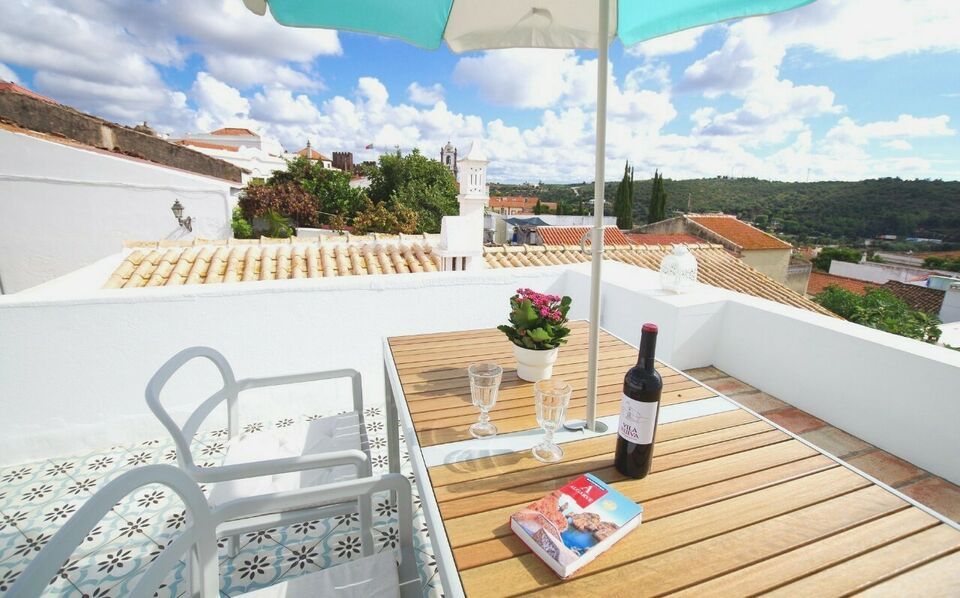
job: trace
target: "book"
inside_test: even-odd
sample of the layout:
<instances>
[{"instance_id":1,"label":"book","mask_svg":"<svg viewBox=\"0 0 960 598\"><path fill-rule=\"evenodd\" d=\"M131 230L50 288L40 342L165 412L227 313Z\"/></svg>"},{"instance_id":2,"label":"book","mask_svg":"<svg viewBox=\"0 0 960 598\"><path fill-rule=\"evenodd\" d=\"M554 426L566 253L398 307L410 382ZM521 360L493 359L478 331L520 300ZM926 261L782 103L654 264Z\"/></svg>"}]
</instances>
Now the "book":
<instances>
[{"instance_id":1,"label":"book","mask_svg":"<svg viewBox=\"0 0 960 598\"><path fill-rule=\"evenodd\" d=\"M512 515L510 519L511 530L541 559L562 578L566 578L595 558L641 523L643 508L593 475L585 474Z\"/></svg>"}]
</instances>

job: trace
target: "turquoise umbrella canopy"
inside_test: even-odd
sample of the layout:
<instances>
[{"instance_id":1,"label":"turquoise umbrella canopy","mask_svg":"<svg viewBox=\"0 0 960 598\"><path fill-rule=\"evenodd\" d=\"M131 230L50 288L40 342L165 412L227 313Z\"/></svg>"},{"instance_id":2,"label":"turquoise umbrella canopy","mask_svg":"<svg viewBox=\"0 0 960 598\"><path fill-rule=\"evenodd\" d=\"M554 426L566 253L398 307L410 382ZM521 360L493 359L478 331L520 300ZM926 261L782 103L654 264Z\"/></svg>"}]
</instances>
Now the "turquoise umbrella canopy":
<instances>
[{"instance_id":1,"label":"turquoise umbrella canopy","mask_svg":"<svg viewBox=\"0 0 960 598\"><path fill-rule=\"evenodd\" d=\"M603 219L608 63L608 46L616 38L629 45L682 30L736 18L780 12L808 4L814 0L340 0L242 0L251 11L264 16L268 5L274 18L283 25L353 31L397 38L428 49L437 49L444 41L453 52L507 48L598 49L595 164L594 217L591 248L595 254L603 256ZM601 433L605 427L596 417L597 375L598 370L602 259L591 259L590 320L586 416L585 427Z\"/></svg>"},{"instance_id":2,"label":"turquoise umbrella canopy","mask_svg":"<svg viewBox=\"0 0 960 598\"><path fill-rule=\"evenodd\" d=\"M437 49L445 39L454 52L507 47L598 48L596 15L599 0L467 0L352 0L345 2L326 0L243 0L252 11L263 14L267 3L274 18L281 24L297 27L325 28L361 32L397 38L427 49ZM611 3L610 38L616 36L627 45L686 29L746 16L775 13L808 4L814 0L621 0Z\"/></svg>"}]
</instances>

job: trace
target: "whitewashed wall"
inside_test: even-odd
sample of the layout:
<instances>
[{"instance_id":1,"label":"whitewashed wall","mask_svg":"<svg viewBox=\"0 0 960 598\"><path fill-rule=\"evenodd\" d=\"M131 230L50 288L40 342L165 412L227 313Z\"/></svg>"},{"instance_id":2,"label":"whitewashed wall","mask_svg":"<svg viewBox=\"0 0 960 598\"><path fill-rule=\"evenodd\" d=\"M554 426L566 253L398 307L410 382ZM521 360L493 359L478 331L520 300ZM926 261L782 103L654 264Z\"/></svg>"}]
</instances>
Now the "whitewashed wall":
<instances>
[{"instance_id":1,"label":"whitewashed wall","mask_svg":"<svg viewBox=\"0 0 960 598\"><path fill-rule=\"evenodd\" d=\"M0 298L0 465L79 452L163 435L144 405L143 389L150 376L169 357L184 347L200 344L221 349L242 377L345 367L361 369L368 404L383 401L381 338L386 336L495 326L506 319L506 298L521 285L574 298L573 318L585 318L588 309L589 263L576 266L308 280L269 281L227 285L98 291L72 299ZM604 266L602 326L635 345L643 322L652 321L661 327L657 356L683 369L711 364L838 427L956 483L960 483L960 438L955 429L960 417L960 353L771 302L702 285L687 295L668 295L659 290L658 273L608 261ZM172 386L171 404L182 414L213 388L212 372L196 366ZM299 414L311 400L344 400L342 387L330 387L322 393L293 393L258 405L269 414L289 406Z\"/></svg>"},{"instance_id":2,"label":"whitewashed wall","mask_svg":"<svg viewBox=\"0 0 960 598\"><path fill-rule=\"evenodd\" d=\"M913 277L929 275L930 270L905 266L867 262L854 264L837 260L832 260L829 270L830 274L881 284L891 280L903 282L909 282Z\"/></svg>"},{"instance_id":3,"label":"whitewashed wall","mask_svg":"<svg viewBox=\"0 0 960 598\"><path fill-rule=\"evenodd\" d=\"M108 152L82 149L0 129L0 280L5 294L14 293L70 272L120 250L124 240L155 240L199 237L216 239L232 237L230 225L232 207L235 202L228 182L112 155ZM193 233L179 227L170 209L176 198L185 206L185 215L193 217Z\"/></svg>"},{"instance_id":4,"label":"whitewashed wall","mask_svg":"<svg viewBox=\"0 0 960 598\"><path fill-rule=\"evenodd\" d=\"M166 434L145 405L144 390L149 377L170 357L188 346L205 345L221 350L234 367L238 378L354 367L362 372L368 403L383 403L382 337L487 327L506 322L509 296L519 287L530 287L553 293L563 292L563 268L488 271L480 276L464 272L322 279L249 282L243 284L100 291L72 300L19 300L14 296L0 299L0 410L0 464L58 455L68 455ZM182 415L215 389L213 368L198 364L171 388L170 405ZM313 392L305 402L301 393L283 395L290 405L248 400L249 412L271 418L280 413L307 413L310 402L340 399L336 388L330 392ZM586 314L586 299L577 299L577 313Z\"/></svg>"}]
</instances>

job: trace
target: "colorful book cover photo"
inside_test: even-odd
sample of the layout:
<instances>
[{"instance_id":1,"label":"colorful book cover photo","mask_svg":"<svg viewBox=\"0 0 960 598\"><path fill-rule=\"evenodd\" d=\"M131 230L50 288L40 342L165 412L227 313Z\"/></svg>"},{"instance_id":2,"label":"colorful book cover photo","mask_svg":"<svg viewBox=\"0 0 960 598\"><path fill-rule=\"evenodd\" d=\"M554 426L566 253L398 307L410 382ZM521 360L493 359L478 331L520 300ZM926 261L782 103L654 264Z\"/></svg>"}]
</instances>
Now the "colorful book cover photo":
<instances>
[{"instance_id":1,"label":"colorful book cover photo","mask_svg":"<svg viewBox=\"0 0 960 598\"><path fill-rule=\"evenodd\" d=\"M590 561L606 548L639 524L643 508L591 474L586 474L575 479L560 489L549 494L511 516L511 527L542 559L562 577L566 577Z\"/></svg>"}]
</instances>

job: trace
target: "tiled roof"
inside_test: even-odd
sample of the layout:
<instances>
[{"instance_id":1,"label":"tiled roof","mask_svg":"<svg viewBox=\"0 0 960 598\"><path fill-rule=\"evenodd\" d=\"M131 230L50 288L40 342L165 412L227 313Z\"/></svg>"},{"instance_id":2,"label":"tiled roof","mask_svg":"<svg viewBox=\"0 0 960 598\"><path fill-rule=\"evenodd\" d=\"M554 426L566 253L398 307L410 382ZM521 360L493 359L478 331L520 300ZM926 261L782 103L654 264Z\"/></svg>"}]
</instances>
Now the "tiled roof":
<instances>
[{"instance_id":1,"label":"tiled roof","mask_svg":"<svg viewBox=\"0 0 960 598\"><path fill-rule=\"evenodd\" d=\"M715 234L728 240L744 249L750 250L757 249L791 249L791 245L761 230L749 225L730 215L700 215L690 214L685 217L694 223L707 229Z\"/></svg>"},{"instance_id":2,"label":"tiled roof","mask_svg":"<svg viewBox=\"0 0 960 598\"><path fill-rule=\"evenodd\" d=\"M55 100L37 93L29 89L12 82L0 80L0 91L5 91L19 94L31 97L48 103L54 104L58 103Z\"/></svg>"},{"instance_id":3,"label":"tiled roof","mask_svg":"<svg viewBox=\"0 0 960 598\"><path fill-rule=\"evenodd\" d=\"M440 269L440 258L431 252L430 235L403 235L389 238L363 237L353 238L348 242L297 239L229 240L216 241L140 243L128 254L106 283L104 288L129 288L194 284L205 284L267 280L436 271Z\"/></svg>"},{"instance_id":4,"label":"tiled roof","mask_svg":"<svg viewBox=\"0 0 960 598\"><path fill-rule=\"evenodd\" d=\"M914 285L892 280L885 282L881 288L888 290L893 294L908 304L911 308L935 315L939 313L945 296L945 291L922 286Z\"/></svg>"},{"instance_id":5,"label":"tiled roof","mask_svg":"<svg viewBox=\"0 0 960 598\"><path fill-rule=\"evenodd\" d=\"M579 246L581 238L593 228L588 226L539 226L537 231L543 245L554 245ZM603 240L605 245L626 245L630 242L621 230L614 226L604 227ZM589 235L585 243L590 244Z\"/></svg>"},{"instance_id":6,"label":"tiled roof","mask_svg":"<svg viewBox=\"0 0 960 598\"><path fill-rule=\"evenodd\" d=\"M326 161L330 161L330 159L314 149L305 147L297 152L297 155L307 157L309 148L309 159L314 160Z\"/></svg>"},{"instance_id":7,"label":"tiled roof","mask_svg":"<svg viewBox=\"0 0 960 598\"><path fill-rule=\"evenodd\" d=\"M259 135L252 131L246 128L232 128L229 127L225 128L221 128L209 133L212 135L223 136L238 136L259 137Z\"/></svg>"},{"instance_id":8,"label":"tiled roof","mask_svg":"<svg viewBox=\"0 0 960 598\"><path fill-rule=\"evenodd\" d=\"M440 257L431 250L439 240L439 235L361 236L343 235L332 238L237 240L179 242L173 241L128 244L132 249L104 286L110 289L323 277L440 271ZM718 245L697 244L688 246L698 261L700 282L832 316L822 307L750 267ZM484 248L484 258L489 268L499 268L573 264L590 261L590 256L580 251L580 246L498 246ZM660 260L671 250L668 246L610 245L605 247L604 258L659 271Z\"/></svg>"},{"instance_id":9,"label":"tiled roof","mask_svg":"<svg viewBox=\"0 0 960 598\"><path fill-rule=\"evenodd\" d=\"M741 259L729 254L721 245L699 244L687 246L698 260L698 280L703 283L823 314L834 316L831 312L747 265ZM499 268L555 265L588 262L591 256L581 252L580 247L514 246L486 247L484 254L488 267ZM663 257L671 251L671 247L659 246L616 245L605 247L604 258L658 271Z\"/></svg>"},{"instance_id":10,"label":"tiled roof","mask_svg":"<svg viewBox=\"0 0 960 598\"><path fill-rule=\"evenodd\" d=\"M197 147L201 148L222 150L234 152L238 152L238 148L234 146L213 143L189 139L184 139L176 142L178 145Z\"/></svg>"},{"instance_id":11,"label":"tiled roof","mask_svg":"<svg viewBox=\"0 0 960 598\"><path fill-rule=\"evenodd\" d=\"M703 240L692 235L684 234L655 234L633 233L626 233L625 236L633 243L640 245L664 245L687 244L696 244L703 243Z\"/></svg>"},{"instance_id":12,"label":"tiled roof","mask_svg":"<svg viewBox=\"0 0 960 598\"><path fill-rule=\"evenodd\" d=\"M534 210L539 198L535 196L528 197L514 196L491 196L488 204L492 208L519 208L525 210ZM557 204L554 202L542 202L542 205L555 209Z\"/></svg>"},{"instance_id":13,"label":"tiled roof","mask_svg":"<svg viewBox=\"0 0 960 598\"><path fill-rule=\"evenodd\" d=\"M845 290L853 292L859 295L864 295L868 290L877 286L874 284L866 281L814 271L811 271L807 287L807 295L817 295L829 286L836 286Z\"/></svg>"}]
</instances>

